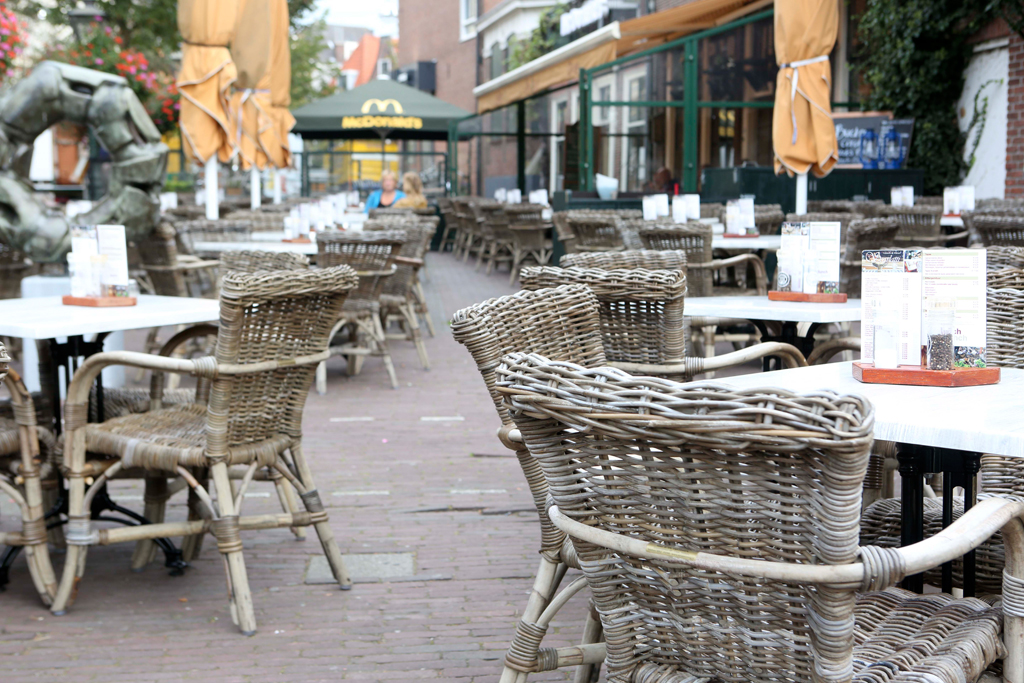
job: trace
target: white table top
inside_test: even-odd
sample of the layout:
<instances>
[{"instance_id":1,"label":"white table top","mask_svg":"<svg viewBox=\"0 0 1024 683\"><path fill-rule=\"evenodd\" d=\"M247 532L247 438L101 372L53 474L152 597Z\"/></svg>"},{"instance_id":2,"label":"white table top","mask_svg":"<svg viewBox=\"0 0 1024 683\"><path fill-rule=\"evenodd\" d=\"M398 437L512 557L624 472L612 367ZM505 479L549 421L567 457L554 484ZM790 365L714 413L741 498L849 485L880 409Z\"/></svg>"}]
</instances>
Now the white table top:
<instances>
[{"instance_id":1,"label":"white table top","mask_svg":"<svg viewBox=\"0 0 1024 683\"><path fill-rule=\"evenodd\" d=\"M720 235L714 235L712 241L712 246L716 249L743 250L765 250L776 251L781 248L781 235L764 235L753 237L724 237Z\"/></svg>"},{"instance_id":2,"label":"white table top","mask_svg":"<svg viewBox=\"0 0 1024 683\"><path fill-rule=\"evenodd\" d=\"M939 223L943 226L957 227L961 228L964 227L963 219L958 216L942 216Z\"/></svg>"},{"instance_id":3,"label":"white table top","mask_svg":"<svg viewBox=\"0 0 1024 683\"><path fill-rule=\"evenodd\" d=\"M791 322L832 323L861 321L861 301L857 299L849 299L843 304L771 301L765 296L723 296L721 297L686 297L684 304L684 313L688 316L719 317Z\"/></svg>"},{"instance_id":4,"label":"white table top","mask_svg":"<svg viewBox=\"0 0 1024 683\"><path fill-rule=\"evenodd\" d=\"M974 387L923 387L860 383L852 377L851 362L845 362L720 378L704 382L739 388L778 387L798 394L826 389L842 394L856 394L867 398L875 407L875 438L882 440L1018 457L1024 457L1024 421L1020 417L1024 412L1024 370L1002 368L1000 384Z\"/></svg>"},{"instance_id":5,"label":"white table top","mask_svg":"<svg viewBox=\"0 0 1024 683\"><path fill-rule=\"evenodd\" d=\"M134 307L98 307L64 306L60 296L0 300L0 335L38 340L79 335L87 335L161 326L210 322L219 320L219 301L212 299L142 295Z\"/></svg>"},{"instance_id":6,"label":"white table top","mask_svg":"<svg viewBox=\"0 0 1024 683\"><path fill-rule=\"evenodd\" d=\"M193 243L193 249L198 253L219 253L225 251L253 250L275 252L289 252L310 255L314 255L318 252L316 242L306 243L287 243L279 241L255 241L237 242L201 241Z\"/></svg>"}]
</instances>

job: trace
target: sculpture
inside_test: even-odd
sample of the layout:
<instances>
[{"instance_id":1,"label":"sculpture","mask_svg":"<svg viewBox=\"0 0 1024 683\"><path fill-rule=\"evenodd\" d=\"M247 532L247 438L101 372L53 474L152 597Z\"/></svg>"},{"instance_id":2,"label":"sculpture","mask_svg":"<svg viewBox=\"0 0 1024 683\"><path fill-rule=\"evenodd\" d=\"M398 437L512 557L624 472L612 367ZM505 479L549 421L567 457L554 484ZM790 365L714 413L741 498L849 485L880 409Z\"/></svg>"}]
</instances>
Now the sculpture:
<instances>
[{"instance_id":1,"label":"sculpture","mask_svg":"<svg viewBox=\"0 0 1024 683\"><path fill-rule=\"evenodd\" d=\"M108 194L87 213L74 218L76 224L124 224L129 241L144 239L156 227L159 217L159 194L165 177L168 149L160 140L160 134L139 100L123 78L72 65L47 61L36 66L29 76L19 82L0 98L0 241L24 253L36 262L62 261L70 248L69 221L59 210L49 208L33 190L28 178L34 139L55 123L66 121L89 126L113 160L113 170Z\"/></svg>"}]
</instances>

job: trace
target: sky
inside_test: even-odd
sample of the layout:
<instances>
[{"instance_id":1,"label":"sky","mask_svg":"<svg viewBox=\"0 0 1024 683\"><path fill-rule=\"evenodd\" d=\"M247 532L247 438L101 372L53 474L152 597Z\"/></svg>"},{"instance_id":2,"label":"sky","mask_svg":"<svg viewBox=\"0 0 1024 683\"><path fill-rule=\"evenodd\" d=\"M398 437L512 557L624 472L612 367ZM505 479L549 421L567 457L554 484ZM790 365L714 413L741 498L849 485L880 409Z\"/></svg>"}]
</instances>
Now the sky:
<instances>
[{"instance_id":1,"label":"sky","mask_svg":"<svg viewBox=\"0 0 1024 683\"><path fill-rule=\"evenodd\" d=\"M390 13L398 14L398 0L318 0L316 12L318 16L326 11L328 24L370 27L376 35L397 35L397 19L386 19L381 16Z\"/></svg>"}]
</instances>

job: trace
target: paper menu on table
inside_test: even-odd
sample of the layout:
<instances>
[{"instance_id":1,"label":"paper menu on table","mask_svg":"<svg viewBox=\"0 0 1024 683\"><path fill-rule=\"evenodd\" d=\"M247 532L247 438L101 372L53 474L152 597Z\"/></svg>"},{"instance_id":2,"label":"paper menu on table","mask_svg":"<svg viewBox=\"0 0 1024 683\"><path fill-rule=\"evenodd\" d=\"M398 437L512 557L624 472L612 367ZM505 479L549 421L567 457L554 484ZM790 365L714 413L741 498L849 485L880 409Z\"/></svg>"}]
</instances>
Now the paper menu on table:
<instances>
[{"instance_id":1,"label":"paper menu on table","mask_svg":"<svg viewBox=\"0 0 1024 683\"><path fill-rule=\"evenodd\" d=\"M86 257L98 254L97 232L95 226L74 226L70 229L71 241L71 249L72 253Z\"/></svg>"},{"instance_id":2,"label":"paper menu on table","mask_svg":"<svg viewBox=\"0 0 1024 683\"><path fill-rule=\"evenodd\" d=\"M943 198L943 215L948 216L959 216L965 211L975 211L975 186L944 187Z\"/></svg>"},{"instance_id":3,"label":"paper menu on table","mask_svg":"<svg viewBox=\"0 0 1024 683\"><path fill-rule=\"evenodd\" d=\"M752 234L756 232L755 208L755 199L754 195L742 195L738 201L744 229L748 234Z\"/></svg>"},{"instance_id":4,"label":"paper menu on table","mask_svg":"<svg viewBox=\"0 0 1024 683\"><path fill-rule=\"evenodd\" d=\"M107 257L106 268L102 281L105 286L127 287L129 283L129 276L125 225L97 225L96 229L99 254Z\"/></svg>"},{"instance_id":5,"label":"paper menu on table","mask_svg":"<svg viewBox=\"0 0 1024 683\"><path fill-rule=\"evenodd\" d=\"M659 194L653 195L657 211L659 217L666 217L670 215L669 200L668 194Z\"/></svg>"},{"instance_id":6,"label":"paper menu on table","mask_svg":"<svg viewBox=\"0 0 1024 683\"><path fill-rule=\"evenodd\" d=\"M688 219L687 214L687 208L682 196L676 196L672 198L671 211L671 215L674 223L680 224L682 223L686 223Z\"/></svg>"},{"instance_id":7,"label":"paper menu on table","mask_svg":"<svg viewBox=\"0 0 1024 683\"><path fill-rule=\"evenodd\" d=\"M803 293L839 293L841 236L840 222L813 222L808 224L803 289Z\"/></svg>"},{"instance_id":8,"label":"paper menu on table","mask_svg":"<svg viewBox=\"0 0 1024 683\"><path fill-rule=\"evenodd\" d=\"M507 191L506 198L507 203L512 204L518 204L522 203L522 195L521 190L517 189L512 189Z\"/></svg>"},{"instance_id":9,"label":"paper menu on table","mask_svg":"<svg viewBox=\"0 0 1024 683\"><path fill-rule=\"evenodd\" d=\"M986 367L986 341L987 329L986 298L986 251L982 249L923 249L922 265L921 318L938 301L952 301L954 305L954 367Z\"/></svg>"},{"instance_id":10,"label":"paper menu on table","mask_svg":"<svg viewBox=\"0 0 1024 683\"><path fill-rule=\"evenodd\" d=\"M725 234L746 234L745 222L740 205L739 200L728 200L726 204L725 219Z\"/></svg>"},{"instance_id":11,"label":"paper menu on table","mask_svg":"<svg viewBox=\"0 0 1024 683\"><path fill-rule=\"evenodd\" d=\"M652 195L648 195L643 197L642 198L642 202L643 220L648 221L653 221L658 219L658 208L656 198Z\"/></svg>"},{"instance_id":12,"label":"paper menu on table","mask_svg":"<svg viewBox=\"0 0 1024 683\"><path fill-rule=\"evenodd\" d=\"M890 249L886 250L866 250L862 252L861 271L861 298L862 306L861 335L862 343L861 360L871 363L874 359L874 345L875 323L882 311L895 311L898 327L899 365L920 365L921 318L920 314L921 288L921 250Z\"/></svg>"},{"instance_id":13,"label":"paper menu on table","mask_svg":"<svg viewBox=\"0 0 1024 683\"><path fill-rule=\"evenodd\" d=\"M914 190L913 186L891 187L891 205L895 207L902 206L910 207L914 206Z\"/></svg>"}]
</instances>

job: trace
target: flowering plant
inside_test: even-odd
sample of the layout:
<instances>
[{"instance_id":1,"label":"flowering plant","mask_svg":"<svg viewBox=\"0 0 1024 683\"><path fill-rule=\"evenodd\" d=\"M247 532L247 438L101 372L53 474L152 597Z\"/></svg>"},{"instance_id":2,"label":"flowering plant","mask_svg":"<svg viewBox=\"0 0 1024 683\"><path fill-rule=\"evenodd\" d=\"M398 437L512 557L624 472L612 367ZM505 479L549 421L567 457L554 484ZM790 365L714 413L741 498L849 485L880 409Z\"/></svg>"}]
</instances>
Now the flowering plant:
<instances>
[{"instance_id":1,"label":"flowering plant","mask_svg":"<svg viewBox=\"0 0 1024 683\"><path fill-rule=\"evenodd\" d=\"M15 15L6 5L6 0L0 0L0 80L14 75L14 60L22 54L24 41L22 33L23 27Z\"/></svg>"}]
</instances>

